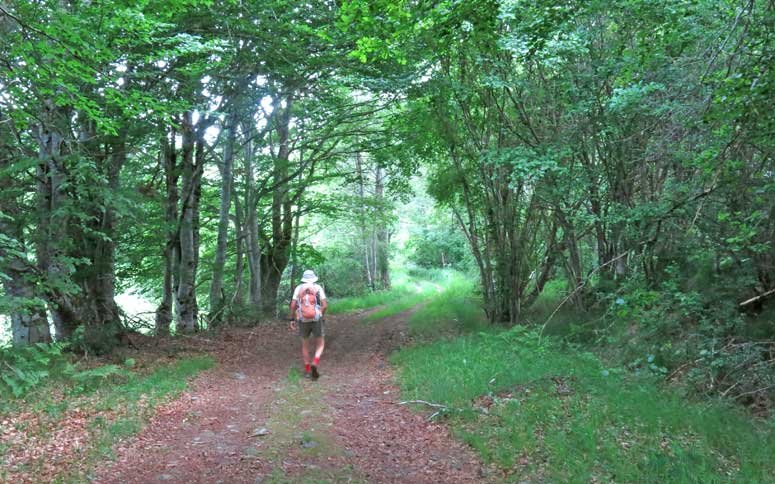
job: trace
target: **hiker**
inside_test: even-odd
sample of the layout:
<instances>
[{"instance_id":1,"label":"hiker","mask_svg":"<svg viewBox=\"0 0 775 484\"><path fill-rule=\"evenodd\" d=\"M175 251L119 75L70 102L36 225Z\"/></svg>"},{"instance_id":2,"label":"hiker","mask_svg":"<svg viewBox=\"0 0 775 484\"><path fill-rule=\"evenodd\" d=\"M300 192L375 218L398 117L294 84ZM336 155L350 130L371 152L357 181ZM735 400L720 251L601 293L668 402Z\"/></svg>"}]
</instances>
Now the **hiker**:
<instances>
[{"instance_id":1,"label":"hiker","mask_svg":"<svg viewBox=\"0 0 775 484\"><path fill-rule=\"evenodd\" d=\"M327 309L327 303L326 296L322 287L315 283L318 279L313 270L305 270L301 279L302 283L295 288L290 304L290 328L295 331L297 327L302 340L302 356L305 367L305 378L316 380L319 376L318 366L324 349L324 316ZM310 335L315 337L315 350L314 359L310 363L309 348Z\"/></svg>"}]
</instances>

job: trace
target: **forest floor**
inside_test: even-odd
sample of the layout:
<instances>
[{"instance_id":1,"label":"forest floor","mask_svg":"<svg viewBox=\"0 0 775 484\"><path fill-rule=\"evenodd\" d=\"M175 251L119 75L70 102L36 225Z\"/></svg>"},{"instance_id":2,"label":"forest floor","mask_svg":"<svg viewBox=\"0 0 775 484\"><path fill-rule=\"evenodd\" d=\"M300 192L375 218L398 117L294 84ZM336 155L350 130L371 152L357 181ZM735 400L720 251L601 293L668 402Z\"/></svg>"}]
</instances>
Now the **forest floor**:
<instances>
[{"instance_id":1,"label":"forest floor","mask_svg":"<svg viewBox=\"0 0 775 484\"><path fill-rule=\"evenodd\" d=\"M250 329L227 329L215 338L201 341L218 363L217 367L198 376L178 398L160 407L141 432L113 446L114 459L100 463L90 476L96 483L207 482L483 482L492 473L479 462L473 451L454 439L446 425L433 423L400 403L400 395L386 357L404 341L409 311L368 323L361 322L369 313L328 316L326 324L326 350L320 365L321 377L316 382L301 378L298 336L279 321Z\"/></svg>"}]
</instances>

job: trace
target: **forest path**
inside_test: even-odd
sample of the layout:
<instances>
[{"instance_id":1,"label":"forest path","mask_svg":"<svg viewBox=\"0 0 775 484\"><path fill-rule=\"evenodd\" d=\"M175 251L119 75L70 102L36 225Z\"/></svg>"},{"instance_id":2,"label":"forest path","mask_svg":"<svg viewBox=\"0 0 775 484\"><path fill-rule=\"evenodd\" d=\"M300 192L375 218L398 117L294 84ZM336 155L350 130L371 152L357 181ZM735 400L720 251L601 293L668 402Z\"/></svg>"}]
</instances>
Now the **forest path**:
<instances>
[{"instance_id":1,"label":"forest path","mask_svg":"<svg viewBox=\"0 0 775 484\"><path fill-rule=\"evenodd\" d=\"M472 451L453 439L445 425L429 422L399 403L399 392L385 357L403 342L409 311L371 323L361 323L364 313L328 316L326 326L326 351L320 364L321 378L314 382L300 378L299 338L279 322L252 329L230 329L208 342L220 365L197 378L186 393L161 408L141 433L115 447L115 460L103 464L95 472L93 482L108 483L184 482L188 483L293 482L482 482L482 468Z\"/></svg>"}]
</instances>

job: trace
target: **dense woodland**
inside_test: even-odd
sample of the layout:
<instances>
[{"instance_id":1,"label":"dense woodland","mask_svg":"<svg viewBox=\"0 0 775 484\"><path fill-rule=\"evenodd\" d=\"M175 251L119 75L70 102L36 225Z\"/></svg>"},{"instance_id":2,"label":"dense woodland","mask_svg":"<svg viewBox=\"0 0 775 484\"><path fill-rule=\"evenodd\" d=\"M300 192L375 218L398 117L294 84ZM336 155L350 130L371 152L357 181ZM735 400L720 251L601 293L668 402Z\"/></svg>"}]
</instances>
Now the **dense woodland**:
<instances>
[{"instance_id":1,"label":"dense woodland","mask_svg":"<svg viewBox=\"0 0 775 484\"><path fill-rule=\"evenodd\" d=\"M577 342L649 356L647 368L668 378L687 377L699 392L766 406L774 394L775 207L775 4L765 0L536 0L399 1L191 0L5 0L0 5L0 304L17 346L73 338L84 351L107 353L129 331L166 335L276 319L302 269L317 269L333 298L386 289L391 285L390 261L398 257L416 267L452 267L476 276L483 313L491 325L542 325ZM116 302L117 293L134 290L159 304L154 314L139 319L125 315ZM394 242L400 211L412 212L422 227L401 247ZM538 319L534 305L551 295L555 304ZM418 208L411 196L426 190L434 202ZM564 329L552 324L569 313L576 319Z\"/></svg>"}]
</instances>

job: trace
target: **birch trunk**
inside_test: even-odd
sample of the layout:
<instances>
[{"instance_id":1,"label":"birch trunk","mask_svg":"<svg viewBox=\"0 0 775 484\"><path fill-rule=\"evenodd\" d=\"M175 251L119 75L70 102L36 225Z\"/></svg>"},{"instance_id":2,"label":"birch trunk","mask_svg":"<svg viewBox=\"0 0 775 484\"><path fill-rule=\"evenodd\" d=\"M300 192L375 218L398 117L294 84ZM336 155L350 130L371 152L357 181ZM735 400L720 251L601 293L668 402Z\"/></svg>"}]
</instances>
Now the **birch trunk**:
<instances>
[{"instance_id":1,"label":"birch trunk","mask_svg":"<svg viewBox=\"0 0 775 484\"><path fill-rule=\"evenodd\" d=\"M370 243L366 226L365 187L364 173L361 153L357 152L355 156L356 168L356 172L358 180L359 208L359 219L364 259L364 269L368 286L371 290L375 290L374 279L372 269L370 250Z\"/></svg>"}]
</instances>

